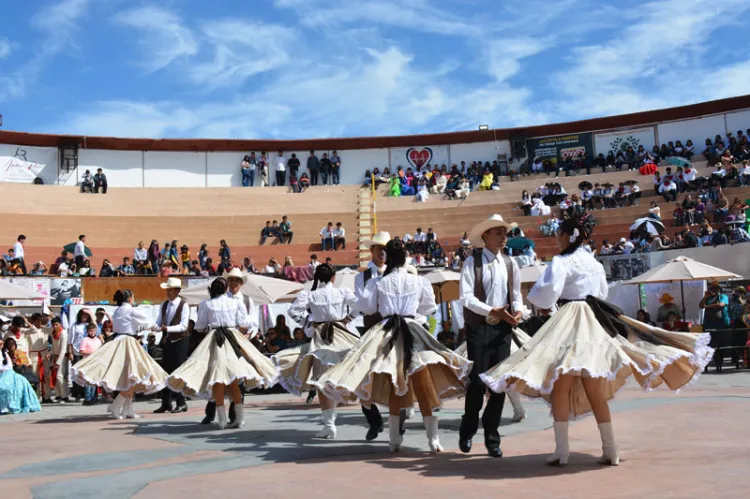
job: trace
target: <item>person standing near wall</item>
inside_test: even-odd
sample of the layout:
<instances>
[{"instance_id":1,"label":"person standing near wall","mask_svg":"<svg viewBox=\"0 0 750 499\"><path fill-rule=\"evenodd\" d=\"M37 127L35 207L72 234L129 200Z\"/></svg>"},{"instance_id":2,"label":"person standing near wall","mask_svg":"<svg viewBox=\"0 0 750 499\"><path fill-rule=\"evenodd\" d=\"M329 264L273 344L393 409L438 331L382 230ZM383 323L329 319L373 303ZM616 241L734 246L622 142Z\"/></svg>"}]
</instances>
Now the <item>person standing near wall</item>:
<instances>
[{"instance_id":1,"label":"person standing near wall","mask_svg":"<svg viewBox=\"0 0 750 499\"><path fill-rule=\"evenodd\" d=\"M283 155L283 151L279 150L277 156L274 160L275 171L276 175L276 186L284 186L286 181L286 170L287 162Z\"/></svg>"},{"instance_id":2,"label":"person standing near wall","mask_svg":"<svg viewBox=\"0 0 750 499\"><path fill-rule=\"evenodd\" d=\"M336 151L334 150L330 159L331 165L331 181L332 185L339 185L340 181L340 175L341 159Z\"/></svg>"}]
</instances>

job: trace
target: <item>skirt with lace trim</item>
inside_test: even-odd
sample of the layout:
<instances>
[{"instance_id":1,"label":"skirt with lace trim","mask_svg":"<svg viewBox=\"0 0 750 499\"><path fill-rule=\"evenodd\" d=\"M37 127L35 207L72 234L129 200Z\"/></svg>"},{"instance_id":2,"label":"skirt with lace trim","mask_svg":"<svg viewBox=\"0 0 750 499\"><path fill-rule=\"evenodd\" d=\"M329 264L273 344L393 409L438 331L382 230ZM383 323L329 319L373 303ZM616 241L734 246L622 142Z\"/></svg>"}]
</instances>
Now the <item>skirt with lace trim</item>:
<instances>
[{"instance_id":1,"label":"skirt with lace trim","mask_svg":"<svg viewBox=\"0 0 750 499\"><path fill-rule=\"evenodd\" d=\"M339 322L334 322L331 327L333 328L331 342L326 341L323 336L327 327L325 323L316 326L310 342L297 347L282 350L271 358L276 366L279 383L290 393L299 395L314 388L311 382L317 381L324 372L341 361L352 347L356 344L359 338L350 333L344 325Z\"/></svg>"},{"instance_id":2,"label":"skirt with lace trim","mask_svg":"<svg viewBox=\"0 0 750 499\"><path fill-rule=\"evenodd\" d=\"M163 389L168 375L154 359L149 355L140 342L130 335L119 335L113 340L106 343L89 356L84 358L71 367L71 376L74 381L81 385L89 384L99 386L108 391L127 391L133 389L138 393L153 394Z\"/></svg>"},{"instance_id":3,"label":"skirt with lace trim","mask_svg":"<svg viewBox=\"0 0 750 499\"><path fill-rule=\"evenodd\" d=\"M403 334L399 334L395 342L390 342L396 328L387 326L388 320L381 321L363 335L342 361L325 372L318 380L310 383L336 402L352 402L358 399L362 405L370 406L374 403L389 407L390 396L393 391L400 397L400 408L412 408L417 399L411 386L411 378L414 373L426 370L427 385L424 389L428 396L431 407L436 408L442 406L442 401L463 396L471 369L472 362L458 355L440 343L416 321L406 318L406 323L412 338L411 362L408 371L404 373L404 349Z\"/></svg>"},{"instance_id":4,"label":"skirt with lace trim","mask_svg":"<svg viewBox=\"0 0 750 499\"><path fill-rule=\"evenodd\" d=\"M240 348L241 354L239 358L228 340L220 347L217 343L215 330L208 333L189 358L167 378L167 386L174 391L182 393L187 396L211 400L213 396L212 389L214 384L228 385L235 381L243 382L246 389L264 386L271 387L276 381L276 370L271 360L264 355L241 333L235 329L229 329Z\"/></svg>"},{"instance_id":5,"label":"skirt with lace trim","mask_svg":"<svg viewBox=\"0 0 750 499\"><path fill-rule=\"evenodd\" d=\"M627 338L620 335L612 337L597 319L592 308L584 300L564 304L526 344L502 362L479 376L495 393L512 390L533 398L541 397L550 403L553 385L560 375L576 375L570 394L571 415L575 417L586 414L592 410L583 388L581 377L601 378L604 398L610 401L631 375L643 389L651 390L662 384L675 391L696 380L714 354L709 346L710 334L671 332L639 322L622 315L615 316L631 330Z\"/></svg>"}]
</instances>

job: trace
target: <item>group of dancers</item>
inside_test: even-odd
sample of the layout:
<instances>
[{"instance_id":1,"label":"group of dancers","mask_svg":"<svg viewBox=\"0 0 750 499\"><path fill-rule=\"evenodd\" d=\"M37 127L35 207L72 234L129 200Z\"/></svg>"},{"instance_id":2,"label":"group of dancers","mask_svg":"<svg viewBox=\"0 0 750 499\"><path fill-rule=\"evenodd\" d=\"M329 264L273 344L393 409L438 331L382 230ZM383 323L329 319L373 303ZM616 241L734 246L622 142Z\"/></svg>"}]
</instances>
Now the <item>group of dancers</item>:
<instances>
[{"instance_id":1,"label":"group of dancers","mask_svg":"<svg viewBox=\"0 0 750 499\"><path fill-rule=\"evenodd\" d=\"M663 383L675 392L698 377L713 354L707 334L670 332L630 319L605 301L608 288L603 268L583 246L593 233L595 222L590 213L578 213L562 222L556 238L560 251L526 298L550 319L530 338L517 327L525 315L517 263L503 252L512 225L497 214L475 226L469 235L475 250L463 263L459 296L464 307L466 343L454 352L437 341L426 326L427 318L438 310L431 284L407 264L404 243L381 231L370 240L371 263L355 280L355 293L334 286L335 270L326 264L316 268L312 290L301 292L288 313L302 324L310 342L266 358L250 341L257 328L252 300L240 293L245 277L236 269L210 283L210 298L199 305L192 334L181 328L187 308L179 295L179 280L165 282L168 298L162 305L157 323L171 344L185 342L180 351L187 356L189 339L201 339L185 362L168 362L169 375L146 354L138 342L139 326L148 327L148 319L132 306L132 293L119 290L115 296L119 307L112 317L118 337L72 367L74 379L120 393L108 409L114 417L133 417L132 393L152 393L166 388L160 413L169 409L170 394L208 399L206 423L217 413L219 428L244 426L242 389L279 384L297 396L314 389L319 395L323 427L316 438L336 439L336 405L359 402L369 425L366 440L375 440L385 427L378 406L388 407L389 450L402 451L405 411L417 404L422 415L430 452L441 452L436 411L446 400L465 397L465 410L460 425L458 447L469 453L481 418L487 455L502 458L499 429L506 392L514 405L516 421L525 416L518 395L543 399L551 404L556 446L547 464L564 466L569 458L568 419L593 412L602 437L602 464L619 464L608 403L631 375L647 391ZM365 326L357 336L350 322L361 315ZM229 416L224 406L227 396L233 403Z\"/></svg>"}]
</instances>

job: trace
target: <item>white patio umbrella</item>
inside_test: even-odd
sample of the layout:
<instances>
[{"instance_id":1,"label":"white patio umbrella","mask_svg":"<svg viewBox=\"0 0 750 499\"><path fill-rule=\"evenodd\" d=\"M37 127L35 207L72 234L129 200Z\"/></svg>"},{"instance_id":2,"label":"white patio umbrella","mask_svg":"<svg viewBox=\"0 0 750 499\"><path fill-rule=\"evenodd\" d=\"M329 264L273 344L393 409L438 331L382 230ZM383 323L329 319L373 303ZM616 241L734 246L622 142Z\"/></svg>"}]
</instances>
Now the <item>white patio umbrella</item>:
<instances>
[{"instance_id":1,"label":"white patio umbrella","mask_svg":"<svg viewBox=\"0 0 750 499\"><path fill-rule=\"evenodd\" d=\"M539 279L544 273L546 269L547 265L543 263L537 263L537 264L521 268L520 271L522 284L531 283L536 283Z\"/></svg>"},{"instance_id":2,"label":"white patio umbrella","mask_svg":"<svg viewBox=\"0 0 750 499\"><path fill-rule=\"evenodd\" d=\"M344 268L336 272L335 276L334 287L339 288L347 289L354 292L355 288L355 279L358 273L357 271L350 268ZM311 291L314 280L308 280L302 286L302 290ZM294 292L294 298L298 292Z\"/></svg>"},{"instance_id":3,"label":"white patio umbrella","mask_svg":"<svg viewBox=\"0 0 750 499\"><path fill-rule=\"evenodd\" d=\"M641 284L664 283L680 282L683 314L685 317L684 290L683 282L687 281L710 280L725 280L742 278L741 276L703 263L687 257L680 256L623 283L632 285Z\"/></svg>"},{"instance_id":4,"label":"white patio umbrella","mask_svg":"<svg viewBox=\"0 0 750 499\"><path fill-rule=\"evenodd\" d=\"M299 291L303 288L303 284L254 274L249 274L247 283L243 284L241 292L251 298L256 305L262 305L274 303L289 294ZM188 304L195 305L209 298L209 294L208 289L213 279L206 283L182 290L180 296L187 301Z\"/></svg>"},{"instance_id":5,"label":"white patio umbrella","mask_svg":"<svg viewBox=\"0 0 750 499\"><path fill-rule=\"evenodd\" d=\"M437 303L443 303L453 301L459 298L459 289L460 273L449 269L437 269L421 275L432 284L433 288L436 292L437 298Z\"/></svg>"},{"instance_id":6,"label":"white patio umbrella","mask_svg":"<svg viewBox=\"0 0 750 499\"><path fill-rule=\"evenodd\" d=\"M47 298L45 295L12 283L5 279L0 279L0 300L34 300L38 299L42 300Z\"/></svg>"},{"instance_id":7,"label":"white patio umbrella","mask_svg":"<svg viewBox=\"0 0 750 499\"><path fill-rule=\"evenodd\" d=\"M630 226L629 231L635 231L643 227L644 227L649 234L656 235L663 233L665 230L665 226L661 221L648 217L638 219Z\"/></svg>"}]
</instances>

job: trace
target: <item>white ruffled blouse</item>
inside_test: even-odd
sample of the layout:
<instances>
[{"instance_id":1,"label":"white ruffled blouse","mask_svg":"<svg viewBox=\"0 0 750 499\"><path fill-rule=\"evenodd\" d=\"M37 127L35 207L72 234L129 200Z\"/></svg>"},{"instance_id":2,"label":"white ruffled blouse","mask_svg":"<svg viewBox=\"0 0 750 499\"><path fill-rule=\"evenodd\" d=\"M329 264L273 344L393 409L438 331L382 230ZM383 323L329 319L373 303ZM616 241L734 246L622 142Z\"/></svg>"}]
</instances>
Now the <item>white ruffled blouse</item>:
<instances>
[{"instance_id":1,"label":"white ruffled blouse","mask_svg":"<svg viewBox=\"0 0 750 499\"><path fill-rule=\"evenodd\" d=\"M373 278L368 282L362 297L358 301L356 311L364 315L372 315L378 312L384 317L397 314L403 316L430 316L438 310L432 285L425 278L408 273L406 268L402 267L395 270L386 276Z\"/></svg>"},{"instance_id":2,"label":"white ruffled blouse","mask_svg":"<svg viewBox=\"0 0 750 499\"><path fill-rule=\"evenodd\" d=\"M291 306L288 313L295 321L300 322L306 317L309 308L310 314L310 318L312 322L322 322L337 321L341 320L347 316L349 307L354 307L357 302L355 295L350 290L342 288L337 288L331 283L327 283L314 291L304 291L299 294L297 298Z\"/></svg>"},{"instance_id":3,"label":"white ruffled blouse","mask_svg":"<svg viewBox=\"0 0 750 499\"><path fill-rule=\"evenodd\" d=\"M543 275L536 283L528 295L528 300L538 308L548 310L553 309L558 300L583 300L589 295L605 300L608 294L608 286L603 266L591 254L581 247L571 254L555 256Z\"/></svg>"},{"instance_id":4,"label":"white ruffled blouse","mask_svg":"<svg viewBox=\"0 0 750 499\"><path fill-rule=\"evenodd\" d=\"M248 323L246 309L243 302L223 294L215 298L203 301L199 306L195 330L200 331L204 330L208 328L213 329L219 327L247 327Z\"/></svg>"}]
</instances>

